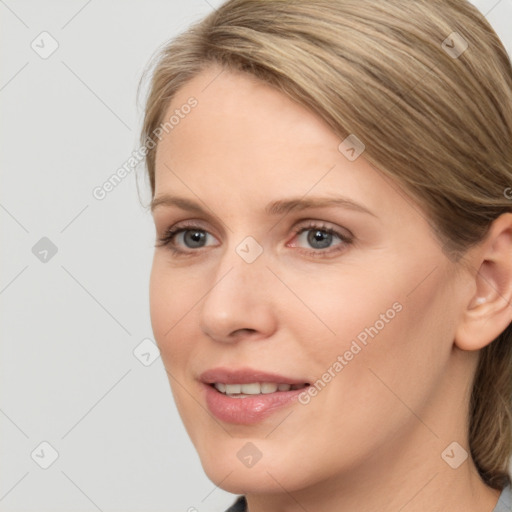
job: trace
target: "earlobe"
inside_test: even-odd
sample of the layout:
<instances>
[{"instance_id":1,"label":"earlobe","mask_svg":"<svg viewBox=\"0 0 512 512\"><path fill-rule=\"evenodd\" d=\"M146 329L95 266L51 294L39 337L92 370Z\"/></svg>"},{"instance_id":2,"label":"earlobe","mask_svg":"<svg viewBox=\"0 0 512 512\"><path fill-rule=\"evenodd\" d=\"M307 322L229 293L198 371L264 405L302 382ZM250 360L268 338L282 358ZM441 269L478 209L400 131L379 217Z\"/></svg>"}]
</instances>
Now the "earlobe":
<instances>
[{"instance_id":1,"label":"earlobe","mask_svg":"<svg viewBox=\"0 0 512 512\"><path fill-rule=\"evenodd\" d=\"M498 337L508 326L512 321L512 213L506 213L497 218L493 223L486 238L481 243L472 253L472 260L476 270L472 290L476 290L469 300L456 332L455 343L458 348L469 351L481 349Z\"/></svg>"}]
</instances>

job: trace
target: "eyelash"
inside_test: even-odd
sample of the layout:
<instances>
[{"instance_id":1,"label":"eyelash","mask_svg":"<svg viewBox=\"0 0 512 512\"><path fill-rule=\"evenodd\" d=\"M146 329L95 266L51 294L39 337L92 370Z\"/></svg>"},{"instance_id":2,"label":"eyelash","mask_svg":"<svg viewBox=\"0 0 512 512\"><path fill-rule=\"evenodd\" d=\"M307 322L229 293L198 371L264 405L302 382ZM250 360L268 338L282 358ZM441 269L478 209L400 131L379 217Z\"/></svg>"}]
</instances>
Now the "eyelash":
<instances>
[{"instance_id":1,"label":"eyelash","mask_svg":"<svg viewBox=\"0 0 512 512\"><path fill-rule=\"evenodd\" d=\"M306 231L315 229L339 238L341 243L325 250L317 249L308 250L303 248L295 248L300 252L315 257L326 257L331 254L341 252L354 243L354 237L351 235L346 235L335 229L327 227L324 223L320 222L309 221L306 225L302 224L293 229L294 238ZM195 230L209 232L201 226L193 223L184 222L178 226L172 227L166 230L163 236L158 238L155 247L166 247L174 256L185 256L201 252L197 249L192 249L188 251L184 251L176 248L172 241L175 236L185 231L193 231Z\"/></svg>"}]
</instances>

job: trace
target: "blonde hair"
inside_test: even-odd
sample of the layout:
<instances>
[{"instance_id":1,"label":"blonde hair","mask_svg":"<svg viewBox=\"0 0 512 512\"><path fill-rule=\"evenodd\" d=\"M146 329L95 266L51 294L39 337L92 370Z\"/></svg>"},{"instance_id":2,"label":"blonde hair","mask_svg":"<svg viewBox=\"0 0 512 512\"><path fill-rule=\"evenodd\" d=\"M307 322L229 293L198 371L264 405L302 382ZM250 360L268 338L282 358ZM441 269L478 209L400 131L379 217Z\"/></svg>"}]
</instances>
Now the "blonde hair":
<instances>
[{"instance_id":1,"label":"blonde hair","mask_svg":"<svg viewBox=\"0 0 512 512\"><path fill-rule=\"evenodd\" d=\"M512 210L512 200L506 192L512 184L512 68L509 56L491 26L475 7L465 0L230 0L165 46L147 71L152 74L140 141L147 147L146 164L153 196L155 191L156 130L163 121L165 112L176 91L205 68L215 63L228 70L244 72L269 84L319 115L342 140L353 133L365 144L364 158L411 194L428 217L447 255L456 259L486 236L491 223L501 214ZM500 489L510 482L508 464L512 451L512 323L496 340L482 349L473 384L468 422L470 452L482 478L489 486Z\"/></svg>"}]
</instances>

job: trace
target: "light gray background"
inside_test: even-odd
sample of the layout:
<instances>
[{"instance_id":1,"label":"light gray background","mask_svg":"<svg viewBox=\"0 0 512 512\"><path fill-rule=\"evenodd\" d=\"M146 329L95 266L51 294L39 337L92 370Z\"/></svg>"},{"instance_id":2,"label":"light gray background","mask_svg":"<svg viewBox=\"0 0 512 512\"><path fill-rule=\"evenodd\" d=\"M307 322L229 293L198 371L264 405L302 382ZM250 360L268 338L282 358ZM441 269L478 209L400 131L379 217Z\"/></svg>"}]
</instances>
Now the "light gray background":
<instances>
[{"instance_id":1,"label":"light gray background","mask_svg":"<svg viewBox=\"0 0 512 512\"><path fill-rule=\"evenodd\" d=\"M148 282L155 234L150 216L140 205L136 185L137 175L143 201L149 198L142 168L132 172L101 201L94 198L91 190L105 182L136 150L142 110L136 103L137 84L146 63L160 45L221 4L222 0L85 1L0 0L0 43L3 50L0 78L1 127L2 131L0 210L2 233L0 296L2 341L0 353L0 511L193 511L223 511L233 500L233 496L215 487L204 475L197 456L177 414L160 358L147 367L132 353L144 339L152 339L148 302ZM512 53L512 0L483 0L474 2L488 18ZM56 51L45 60L30 46L34 40L39 52L49 51L52 43L43 30L59 43ZM45 236L57 247L56 255L44 254L45 246L34 246ZM39 466L51 462L51 450L40 443L46 440L59 454L48 470Z\"/></svg>"}]
</instances>

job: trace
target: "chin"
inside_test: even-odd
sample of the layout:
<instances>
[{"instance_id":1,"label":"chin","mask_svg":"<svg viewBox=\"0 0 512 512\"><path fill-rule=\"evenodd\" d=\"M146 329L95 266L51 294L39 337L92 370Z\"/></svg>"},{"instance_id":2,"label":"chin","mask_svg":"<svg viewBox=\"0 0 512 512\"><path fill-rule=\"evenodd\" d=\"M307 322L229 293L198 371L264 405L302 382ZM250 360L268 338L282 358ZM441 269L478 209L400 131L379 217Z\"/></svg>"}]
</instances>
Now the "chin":
<instances>
[{"instance_id":1,"label":"chin","mask_svg":"<svg viewBox=\"0 0 512 512\"><path fill-rule=\"evenodd\" d=\"M278 473L284 472L274 468L270 469L260 461L255 467L249 468L241 467L240 464L234 465L230 465L213 460L209 460L201 463L208 478L216 485L228 492L235 494L250 494L248 493L261 494L282 492L282 488L269 474L274 476ZM281 477L276 479L281 483Z\"/></svg>"},{"instance_id":2,"label":"chin","mask_svg":"<svg viewBox=\"0 0 512 512\"><path fill-rule=\"evenodd\" d=\"M227 473L220 473L214 470L213 473L205 471L206 475L215 485L228 492L234 494L259 494L274 493L279 491L279 486L274 482L269 480L268 474L255 473L249 472L241 472L233 471L230 475L226 477Z\"/></svg>"},{"instance_id":3,"label":"chin","mask_svg":"<svg viewBox=\"0 0 512 512\"><path fill-rule=\"evenodd\" d=\"M254 439L254 445L260 445L262 453L261 458L250 467L250 458L244 465L243 461L246 453L256 453L250 445L250 439L234 438L222 444L218 443L216 449L206 445L198 450L203 469L208 478L216 485L228 492L235 494L269 494L282 492L283 487L292 492L306 487L312 483L307 473L297 471L298 466L302 469L301 461L293 458L288 450L273 446L268 441L264 443L261 439Z\"/></svg>"}]
</instances>

